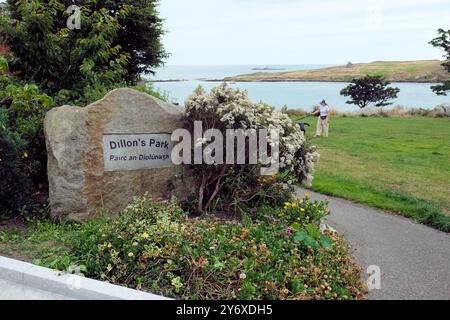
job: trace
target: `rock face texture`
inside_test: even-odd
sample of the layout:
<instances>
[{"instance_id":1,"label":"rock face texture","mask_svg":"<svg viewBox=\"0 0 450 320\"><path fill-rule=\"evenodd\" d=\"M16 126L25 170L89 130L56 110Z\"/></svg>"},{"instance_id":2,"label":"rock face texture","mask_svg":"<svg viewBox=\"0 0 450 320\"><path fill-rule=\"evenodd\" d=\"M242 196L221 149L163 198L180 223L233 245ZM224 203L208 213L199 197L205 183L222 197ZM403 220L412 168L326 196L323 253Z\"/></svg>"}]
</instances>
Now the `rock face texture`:
<instances>
[{"instance_id":1,"label":"rock face texture","mask_svg":"<svg viewBox=\"0 0 450 320\"><path fill-rule=\"evenodd\" d=\"M106 172L105 165L103 139L105 135L124 135L170 133L181 127L182 110L175 106L159 100L144 93L130 89L116 89L108 94L105 98L84 108L65 106L51 110L45 118L45 132L48 155L48 170L52 216L56 219L83 222L99 213L100 209L105 209L112 214L117 214L132 202L133 198L147 193L154 199L166 199L175 196L181 199L189 194L188 184L184 180L182 168L174 166L139 170L123 170Z\"/></svg>"}]
</instances>

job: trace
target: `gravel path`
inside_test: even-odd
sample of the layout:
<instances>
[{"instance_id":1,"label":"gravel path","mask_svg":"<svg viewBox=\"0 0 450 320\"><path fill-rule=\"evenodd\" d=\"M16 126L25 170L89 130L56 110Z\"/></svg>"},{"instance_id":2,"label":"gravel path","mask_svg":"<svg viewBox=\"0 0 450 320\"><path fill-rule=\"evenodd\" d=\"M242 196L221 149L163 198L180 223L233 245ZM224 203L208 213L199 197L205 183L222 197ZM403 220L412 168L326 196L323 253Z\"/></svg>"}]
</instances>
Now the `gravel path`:
<instances>
[{"instance_id":1,"label":"gravel path","mask_svg":"<svg viewBox=\"0 0 450 320\"><path fill-rule=\"evenodd\" d=\"M345 200L328 197L300 189L299 193L303 195L307 193L311 194L311 198L319 200L329 199L332 213L328 218L328 224L334 228L345 237L351 248L355 259L364 270L373 265L381 267L381 290L372 290L368 298L376 300L416 300L420 299L433 300L450 300L450 234L441 232L423 225L417 224L410 220L402 217L353 203Z\"/></svg>"}]
</instances>

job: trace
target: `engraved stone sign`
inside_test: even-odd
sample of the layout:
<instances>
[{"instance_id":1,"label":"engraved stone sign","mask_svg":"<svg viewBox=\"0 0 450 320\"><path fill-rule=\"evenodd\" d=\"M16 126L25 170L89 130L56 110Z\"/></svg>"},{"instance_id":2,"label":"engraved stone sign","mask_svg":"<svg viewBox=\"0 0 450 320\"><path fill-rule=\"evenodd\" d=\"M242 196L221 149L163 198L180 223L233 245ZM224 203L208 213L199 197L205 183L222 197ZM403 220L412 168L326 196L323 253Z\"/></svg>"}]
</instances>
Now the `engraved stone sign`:
<instances>
[{"instance_id":1,"label":"engraved stone sign","mask_svg":"<svg viewBox=\"0 0 450 320\"><path fill-rule=\"evenodd\" d=\"M171 159L172 144L171 139L171 134L150 134L128 135L108 134L103 136L105 171L129 171L169 167L173 166Z\"/></svg>"},{"instance_id":2,"label":"engraved stone sign","mask_svg":"<svg viewBox=\"0 0 450 320\"><path fill-rule=\"evenodd\" d=\"M147 193L155 199L168 199L174 195L181 200L190 194L187 188L193 185L184 181L182 168L171 164L171 133L182 126L182 110L178 107L155 98L145 93L130 89L116 89L101 100L83 108L67 106L52 109L45 118L45 129L48 157L49 190L52 216L59 219L82 222L91 217L96 216L101 208L106 209L112 214L118 213L133 201L134 197Z\"/></svg>"}]
</instances>

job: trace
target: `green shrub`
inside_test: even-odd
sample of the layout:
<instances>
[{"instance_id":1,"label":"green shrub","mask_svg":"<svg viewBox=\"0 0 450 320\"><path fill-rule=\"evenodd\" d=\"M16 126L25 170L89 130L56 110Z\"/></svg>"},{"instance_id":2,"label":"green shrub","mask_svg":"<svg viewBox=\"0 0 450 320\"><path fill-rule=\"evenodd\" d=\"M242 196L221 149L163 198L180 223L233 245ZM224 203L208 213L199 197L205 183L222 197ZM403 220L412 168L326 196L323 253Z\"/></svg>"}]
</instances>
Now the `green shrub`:
<instances>
[{"instance_id":1,"label":"green shrub","mask_svg":"<svg viewBox=\"0 0 450 320\"><path fill-rule=\"evenodd\" d=\"M24 145L25 150L28 155L27 161L22 168L28 176L30 176L36 184L45 184L46 178L46 154L45 139L43 131L43 120L47 111L53 106L53 99L45 94L42 94L37 86L28 84L23 85L15 84L8 84L4 90L0 91L0 101L4 116L2 125L19 136L25 142Z\"/></svg>"},{"instance_id":2,"label":"green shrub","mask_svg":"<svg viewBox=\"0 0 450 320\"><path fill-rule=\"evenodd\" d=\"M29 203L28 197L31 189L31 182L29 178L22 169L22 158L27 156L23 149L24 143L17 134L15 134L9 131L0 123L0 216L9 215L20 210Z\"/></svg>"},{"instance_id":3,"label":"green shrub","mask_svg":"<svg viewBox=\"0 0 450 320\"><path fill-rule=\"evenodd\" d=\"M244 218L241 222L215 219L209 217L191 219L174 203L157 204L144 197L138 199L116 218L103 218L84 224L74 237L72 253L79 264L85 266L88 276L174 298L185 299L355 299L363 297L364 292L358 267L351 261L347 250L341 239L333 235L328 236L333 245L321 246L307 245L295 239L298 235L286 224L286 219L270 215L266 218ZM305 230L312 239L317 238L318 226L310 222Z\"/></svg>"},{"instance_id":4,"label":"green shrub","mask_svg":"<svg viewBox=\"0 0 450 320\"><path fill-rule=\"evenodd\" d=\"M257 179L257 183L255 189L257 193L254 199L249 202L249 207L258 209L265 206L276 207L280 207L287 201L292 198L295 191L294 184L295 180L293 180L289 172L285 172L277 175L267 176L261 176Z\"/></svg>"},{"instance_id":5,"label":"green shrub","mask_svg":"<svg viewBox=\"0 0 450 320\"><path fill-rule=\"evenodd\" d=\"M163 64L163 60L168 56L161 43L161 38L164 33L162 20L157 9L158 1L152 0L79 1L75 4L80 8L81 28L72 30L67 27L67 21L70 15L66 9L75 3L71 0L45 1L19 1L11 0L6 2L8 14L0 14L0 36L8 46L15 57L10 64L11 69L24 81L38 83L47 94L56 96L63 90L63 95L68 97L67 103L81 105L97 100L96 97L102 94L102 88L110 89L116 86L134 85L144 73L151 73L153 69Z\"/></svg>"},{"instance_id":6,"label":"green shrub","mask_svg":"<svg viewBox=\"0 0 450 320\"><path fill-rule=\"evenodd\" d=\"M47 181L46 166L47 159L45 141L43 130L43 119L46 112L53 106L53 99L42 93L36 85L29 84L21 85L13 76L1 76L0 83L0 125L2 130L3 158L8 152L10 165L2 167L2 171L13 170L9 173L3 173L11 179L7 184L9 189L14 190L15 195L4 202L17 201L14 205L8 205L10 214L30 203L30 195L37 191L46 192Z\"/></svg>"},{"instance_id":7,"label":"green shrub","mask_svg":"<svg viewBox=\"0 0 450 320\"><path fill-rule=\"evenodd\" d=\"M307 195L303 198L299 197L293 201L285 202L284 207L275 209L271 207L262 208L259 213L265 221L270 222L273 216L283 224L290 227L290 232L294 234L294 240L305 248L317 249L322 247L325 248L332 248L332 241L328 236L321 234L319 227L325 218L329 213L327 202L313 201L310 200L309 195Z\"/></svg>"},{"instance_id":8,"label":"green shrub","mask_svg":"<svg viewBox=\"0 0 450 320\"><path fill-rule=\"evenodd\" d=\"M305 226L309 224L320 225L326 216L330 213L328 209L328 202L312 201L307 193L304 197L298 197L295 199L285 201L282 207L263 207L258 211L260 215L259 218L269 217L274 216L285 224L290 226L299 223ZM293 198L291 197L286 199Z\"/></svg>"},{"instance_id":9,"label":"green shrub","mask_svg":"<svg viewBox=\"0 0 450 320\"><path fill-rule=\"evenodd\" d=\"M18 160L12 167L17 167L23 177L32 184L25 184L28 188L21 188L22 179L13 179L8 182L8 186L16 181L17 185L14 189L18 192L22 189L22 197L13 197L7 201L18 201L14 206L8 205L10 213L14 213L15 209L23 209L25 199L30 200L29 195L39 191L42 195L47 193L47 156L43 126L43 121L46 114L52 107L64 104L77 98L78 93L67 90L60 91L57 96L53 98L43 93L37 85L23 83L8 73L8 64L5 57L0 57L0 124L8 133L8 137L16 137L14 138L1 138L8 141L8 145L15 150L20 150L21 154L16 155ZM111 90L125 85L118 84L109 86L99 85L85 87L83 100L89 103L96 101L102 98ZM155 91L150 87L132 87L159 98L168 98L163 94ZM45 197L41 197L38 201L45 201ZM13 173L7 173L8 177Z\"/></svg>"}]
</instances>

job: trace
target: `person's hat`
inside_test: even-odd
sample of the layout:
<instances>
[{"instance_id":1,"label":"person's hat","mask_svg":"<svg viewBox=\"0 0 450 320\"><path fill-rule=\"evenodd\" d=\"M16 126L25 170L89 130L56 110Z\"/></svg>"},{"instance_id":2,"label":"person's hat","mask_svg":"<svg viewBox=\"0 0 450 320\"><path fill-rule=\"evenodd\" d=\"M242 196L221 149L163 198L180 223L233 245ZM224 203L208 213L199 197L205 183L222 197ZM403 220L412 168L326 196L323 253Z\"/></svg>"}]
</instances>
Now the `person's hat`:
<instances>
[{"instance_id":1,"label":"person's hat","mask_svg":"<svg viewBox=\"0 0 450 320\"><path fill-rule=\"evenodd\" d=\"M321 104L326 104L328 103L324 100L322 100Z\"/></svg>"}]
</instances>

